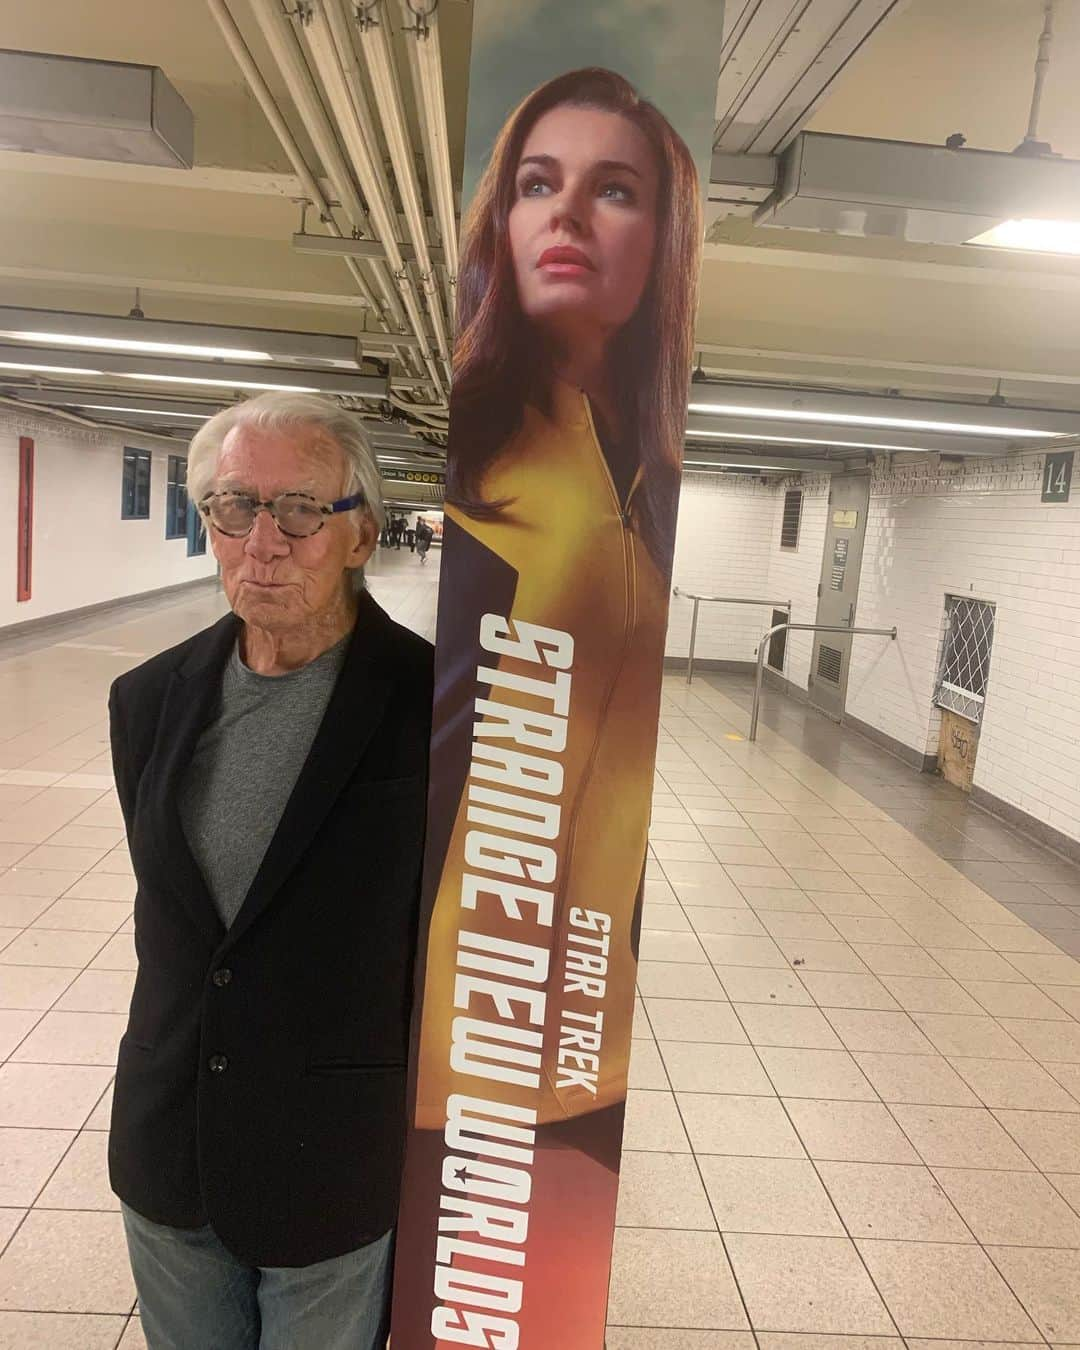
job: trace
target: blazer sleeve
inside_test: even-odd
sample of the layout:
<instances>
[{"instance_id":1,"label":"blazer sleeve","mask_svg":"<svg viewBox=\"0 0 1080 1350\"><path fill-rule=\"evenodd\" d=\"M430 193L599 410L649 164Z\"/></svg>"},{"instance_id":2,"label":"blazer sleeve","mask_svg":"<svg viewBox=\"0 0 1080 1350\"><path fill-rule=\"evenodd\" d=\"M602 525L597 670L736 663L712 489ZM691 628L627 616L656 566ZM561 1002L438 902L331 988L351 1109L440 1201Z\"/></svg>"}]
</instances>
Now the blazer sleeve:
<instances>
[{"instance_id":1,"label":"blazer sleeve","mask_svg":"<svg viewBox=\"0 0 1080 1350\"><path fill-rule=\"evenodd\" d=\"M110 688L108 705L110 729L110 739L114 779L128 838L130 840L138 776L128 743L125 723L117 681Z\"/></svg>"}]
</instances>

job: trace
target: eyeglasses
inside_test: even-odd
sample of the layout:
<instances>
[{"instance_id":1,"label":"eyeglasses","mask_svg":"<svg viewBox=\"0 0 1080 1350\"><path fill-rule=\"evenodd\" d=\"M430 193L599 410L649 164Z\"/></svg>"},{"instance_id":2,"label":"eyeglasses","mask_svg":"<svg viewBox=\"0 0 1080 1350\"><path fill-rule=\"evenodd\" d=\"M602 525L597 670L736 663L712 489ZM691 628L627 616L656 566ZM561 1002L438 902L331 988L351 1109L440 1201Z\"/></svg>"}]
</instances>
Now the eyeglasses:
<instances>
[{"instance_id":1,"label":"eyeglasses","mask_svg":"<svg viewBox=\"0 0 1080 1350\"><path fill-rule=\"evenodd\" d=\"M329 516L354 509L365 501L362 491L330 503L324 503L304 492L284 492L271 499L261 500L252 494L227 491L209 493L199 502L198 509L216 531L231 537L243 537L250 533L260 510L268 510L282 533L291 538L307 538L321 530Z\"/></svg>"}]
</instances>

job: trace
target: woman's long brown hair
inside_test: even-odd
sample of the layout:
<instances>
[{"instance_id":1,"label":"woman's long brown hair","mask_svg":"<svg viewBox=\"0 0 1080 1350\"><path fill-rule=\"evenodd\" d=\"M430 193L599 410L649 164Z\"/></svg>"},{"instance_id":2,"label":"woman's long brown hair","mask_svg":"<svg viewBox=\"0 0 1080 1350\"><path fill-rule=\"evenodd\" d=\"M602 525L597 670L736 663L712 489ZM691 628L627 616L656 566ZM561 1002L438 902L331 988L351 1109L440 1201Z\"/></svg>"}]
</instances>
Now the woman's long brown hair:
<instances>
[{"instance_id":1,"label":"woman's long brown hair","mask_svg":"<svg viewBox=\"0 0 1080 1350\"><path fill-rule=\"evenodd\" d=\"M653 150L659 172L657 236L651 275L635 314L612 341L611 368L623 436L636 436L638 456L645 472L636 500L642 536L660 570L669 573L673 550L696 301L702 222L697 172L688 148L664 116L620 74L590 67L559 76L534 91L515 110L500 133L465 221L458 286L457 338L454 352L446 499L476 518L495 517L506 503L484 501L481 490L483 472L520 426L526 404L547 405L551 379L549 360L540 339L520 310L509 239L508 218L515 199L517 174L524 141L540 117L561 104L593 108L622 115L643 133Z\"/></svg>"}]
</instances>

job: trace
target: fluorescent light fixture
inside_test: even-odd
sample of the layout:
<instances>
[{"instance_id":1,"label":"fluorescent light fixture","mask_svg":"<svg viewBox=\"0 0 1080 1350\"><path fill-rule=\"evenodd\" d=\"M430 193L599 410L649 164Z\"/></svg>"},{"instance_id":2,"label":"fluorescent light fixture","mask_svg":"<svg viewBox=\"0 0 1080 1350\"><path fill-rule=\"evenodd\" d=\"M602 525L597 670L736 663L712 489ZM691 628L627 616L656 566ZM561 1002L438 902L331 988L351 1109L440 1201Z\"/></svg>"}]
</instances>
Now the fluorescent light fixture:
<instances>
[{"instance_id":1,"label":"fluorescent light fixture","mask_svg":"<svg viewBox=\"0 0 1080 1350\"><path fill-rule=\"evenodd\" d=\"M749 469L757 472L788 473L792 470L766 465L725 461L703 461L683 460L684 467L692 466L697 467Z\"/></svg>"},{"instance_id":2,"label":"fluorescent light fixture","mask_svg":"<svg viewBox=\"0 0 1080 1350\"><path fill-rule=\"evenodd\" d=\"M89 376L100 376L102 371L66 366L56 366L37 363L15 362L0 361L0 369L5 369L34 372Z\"/></svg>"},{"instance_id":3,"label":"fluorescent light fixture","mask_svg":"<svg viewBox=\"0 0 1080 1350\"><path fill-rule=\"evenodd\" d=\"M789 437L774 435L743 433L731 433L715 430L696 429L687 433L688 439L693 440L702 437L730 440L784 444L821 446L837 448L870 449L874 450L911 452L916 447L859 441L835 441L802 437Z\"/></svg>"},{"instance_id":4,"label":"fluorescent light fixture","mask_svg":"<svg viewBox=\"0 0 1080 1350\"><path fill-rule=\"evenodd\" d=\"M173 412L161 409L85 403L76 405L84 409L90 410L121 413L139 416L158 416L173 419L181 419L203 421L208 420L208 414Z\"/></svg>"},{"instance_id":5,"label":"fluorescent light fixture","mask_svg":"<svg viewBox=\"0 0 1080 1350\"><path fill-rule=\"evenodd\" d=\"M61 332L40 332L17 330L0 330L0 336L20 341L51 343L67 346L136 352L150 354L183 356L207 359L226 359L256 361L272 359L269 353L263 351L192 344L158 342L80 335Z\"/></svg>"},{"instance_id":6,"label":"fluorescent light fixture","mask_svg":"<svg viewBox=\"0 0 1080 1350\"><path fill-rule=\"evenodd\" d=\"M158 356L236 361L253 361L307 365L358 372L362 356L358 338L354 336L245 327L185 321L151 319L134 315L106 315L0 305L0 341L8 341Z\"/></svg>"},{"instance_id":7,"label":"fluorescent light fixture","mask_svg":"<svg viewBox=\"0 0 1080 1350\"><path fill-rule=\"evenodd\" d=\"M968 240L969 244L996 248L1069 255L1080 255L1080 221L1033 219L1011 219L1003 222Z\"/></svg>"},{"instance_id":8,"label":"fluorescent light fixture","mask_svg":"<svg viewBox=\"0 0 1080 1350\"><path fill-rule=\"evenodd\" d=\"M1053 437L1066 434L1042 429L984 424L973 424L924 419L887 417L876 415L761 407L726 404L691 403L689 411L707 414L765 418L786 421L804 421L816 423L879 427L922 431L955 432L971 435L986 435L1013 438L1022 436Z\"/></svg>"},{"instance_id":9,"label":"fluorescent light fixture","mask_svg":"<svg viewBox=\"0 0 1080 1350\"><path fill-rule=\"evenodd\" d=\"M262 382L174 375L122 372L118 372L122 378L147 381L212 386L216 387L313 393L321 392L318 387L295 384Z\"/></svg>"}]
</instances>

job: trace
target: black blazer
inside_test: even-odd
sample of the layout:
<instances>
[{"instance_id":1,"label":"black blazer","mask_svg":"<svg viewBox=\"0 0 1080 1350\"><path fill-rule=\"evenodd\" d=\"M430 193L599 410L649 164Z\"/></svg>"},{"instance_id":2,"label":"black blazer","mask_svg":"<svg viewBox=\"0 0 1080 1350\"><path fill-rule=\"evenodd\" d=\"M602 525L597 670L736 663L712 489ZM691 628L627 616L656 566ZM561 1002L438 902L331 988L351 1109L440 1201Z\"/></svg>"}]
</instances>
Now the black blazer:
<instances>
[{"instance_id":1,"label":"black blazer","mask_svg":"<svg viewBox=\"0 0 1080 1350\"><path fill-rule=\"evenodd\" d=\"M113 759L136 877L135 930L138 970L127 1030L120 1043L109 1147L110 1182L120 1198L148 1219L183 1229L209 1224L240 1260L256 1266L302 1266L340 1255L380 1236L395 1224L405 1128L406 1066L423 842L432 692L431 645L391 620L365 591L343 668L303 769L233 927L225 931L183 834L177 793L200 732L211 715L240 623L233 615L117 679L109 696Z\"/></svg>"}]
</instances>

